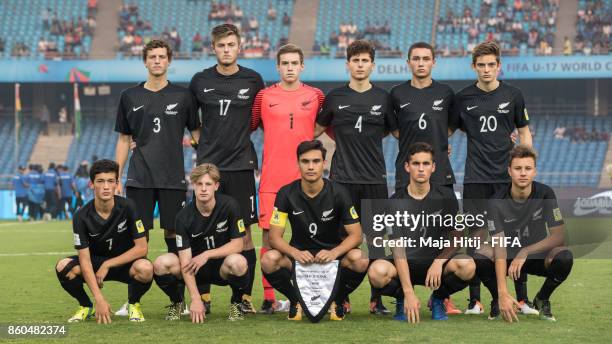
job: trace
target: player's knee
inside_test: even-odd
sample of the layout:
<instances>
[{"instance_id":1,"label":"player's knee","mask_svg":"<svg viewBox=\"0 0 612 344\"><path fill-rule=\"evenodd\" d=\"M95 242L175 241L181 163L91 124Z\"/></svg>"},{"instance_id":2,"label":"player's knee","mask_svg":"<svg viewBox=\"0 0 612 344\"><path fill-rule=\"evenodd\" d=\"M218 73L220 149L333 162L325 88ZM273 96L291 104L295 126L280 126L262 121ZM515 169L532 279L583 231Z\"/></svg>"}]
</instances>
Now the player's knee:
<instances>
[{"instance_id":1,"label":"player's knee","mask_svg":"<svg viewBox=\"0 0 612 344\"><path fill-rule=\"evenodd\" d=\"M169 253L160 256L154 261L153 266L153 270L156 275L163 275L171 273L172 267L176 265L176 264L180 264L176 255Z\"/></svg>"},{"instance_id":2,"label":"player's knee","mask_svg":"<svg viewBox=\"0 0 612 344\"><path fill-rule=\"evenodd\" d=\"M80 275L80 268L78 264L74 259L70 258L62 258L56 265L56 275L60 281L66 281L71 280L75 278Z\"/></svg>"},{"instance_id":3,"label":"player's knee","mask_svg":"<svg viewBox=\"0 0 612 344\"><path fill-rule=\"evenodd\" d=\"M389 268L385 262L381 260L378 260L373 262L370 266L368 270L368 278L373 288L383 288L387 284L388 284L391 278L389 272Z\"/></svg>"},{"instance_id":4,"label":"player's knee","mask_svg":"<svg viewBox=\"0 0 612 344\"><path fill-rule=\"evenodd\" d=\"M347 267L356 272L365 272L367 269L369 264L369 260L364 256L362 251L358 249L353 249L348 252L343 260L347 263L345 264L341 264L345 267Z\"/></svg>"},{"instance_id":5,"label":"player's knee","mask_svg":"<svg viewBox=\"0 0 612 344\"><path fill-rule=\"evenodd\" d=\"M456 269L454 272L458 277L465 281L470 280L473 278L476 272L476 264L474 260L470 257L466 255L462 255L453 259L456 265Z\"/></svg>"},{"instance_id":6,"label":"player's knee","mask_svg":"<svg viewBox=\"0 0 612 344\"><path fill-rule=\"evenodd\" d=\"M280 252L276 250L269 250L261 257L260 262L262 270L266 273L271 273L276 270L282 257L282 256Z\"/></svg>"},{"instance_id":7,"label":"player's knee","mask_svg":"<svg viewBox=\"0 0 612 344\"><path fill-rule=\"evenodd\" d=\"M73 260L70 258L63 258L56 263L56 268L55 266L56 272L60 272Z\"/></svg>"},{"instance_id":8,"label":"player's knee","mask_svg":"<svg viewBox=\"0 0 612 344\"><path fill-rule=\"evenodd\" d=\"M232 275L238 276L242 276L246 273L248 269L248 265L246 259L240 254L233 254L225 258L224 263L227 267Z\"/></svg>"},{"instance_id":9,"label":"player's knee","mask_svg":"<svg viewBox=\"0 0 612 344\"><path fill-rule=\"evenodd\" d=\"M135 272L134 277L137 280L144 283L149 282L153 279L153 273L154 271L153 264L149 261L145 259L140 259L135 261L132 266Z\"/></svg>"},{"instance_id":10,"label":"player's knee","mask_svg":"<svg viewBox=\"0 0 612 344\"><path fill-rule=\"evenodd\" d=\"M567 278L570 273L573 266L573 256L572 252L568 249L563 249L558 252L553 258L548 269L549 273L551 277L558 281L563 281Z\"/></svg>"}]
</instances>

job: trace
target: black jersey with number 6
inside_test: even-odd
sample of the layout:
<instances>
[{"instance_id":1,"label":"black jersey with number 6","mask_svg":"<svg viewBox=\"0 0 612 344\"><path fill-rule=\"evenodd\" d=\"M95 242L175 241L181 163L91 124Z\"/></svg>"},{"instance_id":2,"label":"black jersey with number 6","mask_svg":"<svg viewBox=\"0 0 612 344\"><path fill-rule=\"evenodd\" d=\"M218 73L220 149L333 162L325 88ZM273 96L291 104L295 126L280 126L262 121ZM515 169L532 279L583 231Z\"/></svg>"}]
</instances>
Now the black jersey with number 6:
<instances>
[{"instance_id":1,"label":"black jersey with number 6","mask_svg":"<svg viewBox=\"0 0 612 344\"><path fill-rule=\"evenodd\" d=\"M565 224L554 192L550 187L544 184L533 181L531 193L525 201L519 202L512 199L510 186L500 191L494 195L494 199L489 202L489 215L488 227L492 235L503 232L505 237L519 238L522 247L508 247L508 252L516 252L522 248L538 242L544 239L548 236L548 229Z\"/></svg>"},{"instance_id":2,"label":"black jersey with number 6","mask_svg":"<svg viewBox=\"0 0 612 344\"><path fill-rule=\"evenodd\" d=\"M522 93L518 88L511 86L501 80L498 87L489 93L478 88L475 83L458 92L456 96L456 107L460 117L460 127L467 133L467 157L466 161L464 183L503 183L511 181L507 170L510 159L510 152L513 146L510 136L516 128L522 128L530 124Z\"/></svg>"},{"instance_id":3,"label":"black jersey with number 6","mask_svg":"<svg viewBox=\"0 0 612 344\"><path fill-rule=\"evenodd\" d=\"M146 231L144 226L138 215L133 201L119 196L114 196L114 206L109 217L105 220L97 213L93 199L76 212L73 219L73 226L74 246L77 250L87 248L89 248L91 255L112 258L120 255L134 247L134 239L146 237Z\"/></svg>"},{"instance_id":4,"label":"black jersey with number 6","mask_svg":"<svg viewBox=\"0 0 612 344\"><path fill-rule=\"evenodd\" d=\"M382 140L389 131L395 130L396 126L388 93L384 90L373 85L369 90L360 93L346 86L334 89L327 94L321 111L317 117L317 123L325 127L332 126L336 144L336 149L332 160L330 178L336 182L362 184L386 184L386 170L383 152Z\"/></svg>"},{"instance_id":5,"label":"black jersey with number 6","mask_svg":"<svg viewBox=\"0 0 612 344\"><path fill-rule=\"evenodd\" d=\"M282 187L276 197L270 224L285 228L288 219L290 223L292 232L290 245L300 250L311 250L332 249L341 243L344 231L343 226L359 222L359 217L353 205L348 191L340 184L324 178L324 187L315 197L311 198L304 193L301 187L301 180L297 180Z\"/></svg>"},{"instance_id":6,"label":"black jersey with number 6","mask_svg":"<svg viewBox=\"0 0 612 344\"><path fill-rule=\"evenodd\" d=\"M191 131L197 129L200 124L194 98L188 89L168 82L167 86L156 92L150 91L145 88L143 83L122 91L117 112L115 131L127 135L131 135L137 146L134 150L130 159L126 186L140 188L153 188L186 190L182 142L185 128Z\"/></svg>"},{"instance_id":7,"label":"black jersey with number 6","mask_svg":"<svg viewBox=\"0 0 612 344\"><path fill-rule=\"evenodd\" d=\"M176 220L176 240L178 251L191 248L193 257L205 251L221 247L234 239L245 236L245 228L238 203L234 199L229 196L217 193L215 196L215 205L210 215L206 217L202 215L196 206L195 200L186 205L177 215Z\"/></svg>"},{"instance_id":8,"label":"black jersey with number 6","mask_svg":"<svg viewBox=\"0 0 612 344\"><path fill-rule=\"evenodd\" d=\"M202 113L202 130L197 153L197 163L213 163L222 171L229 171L252 170L257 169L257 158L253 144L250 139L250 126L252 105L257 94L264 86L261 76L253 70L240 66L238 72L227 76L221 74L217 71L216 65L195 74L192 79L189 88L196 97Z\"/></svg>"},{"instance_id":9,"label":"black jersey with number 6","mask_svg":"<svg viewBox=\"0 0 612 344\"><path fill-rule=\"evenodd\" d=\"M396 114L399 132L399 150L395 164L396 170L396 187L408 185L409 177L403 166L407 158L409 146L417 142L425 142L434 146L436 169L431 177L431 182L442 185L455 184L455 179L447 153L448 145L448 127L455 129L459 126L457 113L453 111L454 101L454 91L447 85L433 81L430 86L421 89L411 86L411 81L394 86L391 91L392 106Z\"/></svg>"}]
</instances>

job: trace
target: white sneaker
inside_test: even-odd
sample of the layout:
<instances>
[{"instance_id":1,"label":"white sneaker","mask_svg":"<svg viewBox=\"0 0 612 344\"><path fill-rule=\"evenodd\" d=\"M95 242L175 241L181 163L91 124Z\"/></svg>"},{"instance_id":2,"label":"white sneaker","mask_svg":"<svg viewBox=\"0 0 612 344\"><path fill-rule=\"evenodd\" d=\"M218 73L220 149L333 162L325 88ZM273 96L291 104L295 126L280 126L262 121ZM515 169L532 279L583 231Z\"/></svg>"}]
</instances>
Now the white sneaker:
<instances>
[{"instance_id":1,"label":"white sneaker","mask_svg":"<svg viewBox=\"0 0 612 344\"><path fill-rule=\"evenodd\" d=\"M469 308L465 310L464 314L471 315L476 315L483 314L484 310L482 304L478 301L474 301L476 302L470 302Z\"/></svg>"},{"instance_id":2,"label":"white sneaker","mask_svg":"<svg viewBox=\"0 0 612 344\"><path fill-rule=\"evenodd\" d=\"M290 305L290 301L288 300L277 300L277 308L276 306L275 312L289 312Z\"/></svg>"},{"instance_id":3,"label":"white sneaker","mask_svg":"<svg viewBox=\"0 0 612 344\"><path fill-rule=\"evenodd\" d=\"M182 312L181 310L181 315L185 315L186 316L190 315L190 309L189 305L188 305L185 303L183 303Z\"/></svg>"},{"instance_id":4,"label":"white sneaker","mask_svg":"<svg viewBox=\"0 0 612 344\"><path fill-rule=\"evenodd\" d=\"M120 309L115 312L115 316L128 316L128 304L127 302L123 304Z\"/></svg>"},{"instance_id":5,"label":"white sneaker","mask_svg":"<svg viewBox=\"0 0 612 344\"><path fill-rule=\"evenodd\" d=\"M539 315L539 311L532 306L529 302L521 301L519 303L520 307L519 308L521 314L530 315Z\"/></svg>"}]
</instances>

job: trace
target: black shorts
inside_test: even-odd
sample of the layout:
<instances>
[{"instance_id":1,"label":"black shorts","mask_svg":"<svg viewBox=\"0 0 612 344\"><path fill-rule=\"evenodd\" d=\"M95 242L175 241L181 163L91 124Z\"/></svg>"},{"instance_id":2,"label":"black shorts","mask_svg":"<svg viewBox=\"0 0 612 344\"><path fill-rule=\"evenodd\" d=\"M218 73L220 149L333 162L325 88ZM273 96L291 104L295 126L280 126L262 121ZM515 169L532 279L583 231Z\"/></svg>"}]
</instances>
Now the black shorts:
<instances>
[{"instance_id":1,"label":"black shorts","mask_svg":"<svg viewBox=\"0 0 612 344\"><path fill-rule=\"evenodd\" d=\"M116 267L110 268L108 273L106 277L105 276L105 281L116 281L124 283L130 283L132 279L129 274L129 271L131 267L133 262L132 262ZM105 261L110 259L113 257L108 257L98 256L92 255L90 258L94 272L97 272L98 270ZM78 255L75 255L67 257L79 263L79 259Z\"/></svg>"},{"instance_id":2,"label":"black shorts","mask_svg":"<svg viewBox=\"0 0 612 344\"><path fill-rule=\"evenodd\" d=\"M222 286L228 285L228 281L221 277L220 273L221 267L223 263L225 258L219 258L217 259L212 259L208 260L204 266L200 268L195 276L196 282L197 285L212 284Z\"/></svg>"},{"instance_id":3,"label":"black shorts","mask_svg":"<svg viewBox=\"0 0 612 344\"><path fill-rule=\"evenodd\" d=\"M243 171L222 171L221 176L220 185L218 191L219 192L232 197L238 202L241 210L241 214L245 225L248 229L250 225L258 222L257 208L256 203L256 192L254 170L245 170Z\"/></svg>"},{"instance_id":4,"label":"black shorts","mask_svg":"<svg viewBox=\"0 0 612 344\"><path fill-rule=\"evenodd\" d=\"M426 279L428 270L434 261L436 259L408 259L409 272L412 285L420 285L424 286ZM443 264L442 270L443 272L446 266L457 254L455 254ZM390 262L395 266L394 259L385 259ZM399 275L394 278L399 280Z\"/></svg>"},{"instance_id":5,"label":"black shorts","mask_svg":"<svg viewBox=\"0 0 612 344\"><path fill-rule=\"evenodd\" d=\"M17 215L23 215L28 202L28 201L27 197L16 197L15 202L16 207Z\"/></svg>"},{"instance_id":6,"label":"black shorts","mask_svg":"<svg viewBox=\"0 0 612 344\"><path fill-rule=\"evenodd\" d=\"M361 216L361 199L388 199L388 190L386 184L363 184L343 183L339 183L342 185L348 190L352 201L358 214Z\"/></svg>"},{"instance_id":7,"label":"black shorts","mask_svg":"<svg viewBox=\"0 0 612 344\"><path fill-rule=\"evenodd\" d=\"M482 214L488 209L487 201L500 190L505 189L509 187L509 183L470 183L468 184L464 184L463 195L463 212L467 214L477 215L478 214Z\"/></svg>"},{"instance_id":8,"label":"black shorts","mask_svg":"<svg viewBox=\"0 0 612 344\"><path fill-rule=\"evenodd\" d=\"M184 207L186 200L186 191L173 189L164 189L142 188L126 187L126 194L127 198L133 200L137 208L138 214L141 218L146 229L148 230L153 228L153 223L155 206L157 201L159 206L160 220L160 228L168 230L175 230L175 218L179 211Z\"/></svg>"}]
</instances>

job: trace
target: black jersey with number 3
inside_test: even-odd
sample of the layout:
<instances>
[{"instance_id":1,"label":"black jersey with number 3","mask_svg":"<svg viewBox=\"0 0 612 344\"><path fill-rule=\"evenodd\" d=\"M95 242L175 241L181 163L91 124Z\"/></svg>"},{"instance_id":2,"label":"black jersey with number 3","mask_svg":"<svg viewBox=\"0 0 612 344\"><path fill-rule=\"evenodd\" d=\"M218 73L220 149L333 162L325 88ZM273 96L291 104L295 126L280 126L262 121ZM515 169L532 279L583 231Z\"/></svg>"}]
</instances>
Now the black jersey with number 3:
<instances>
[{"instance_id":1,"label":"black jersey with number 3","mask_svg":"<svg viewBox=\"0 0 612 344\"><path fill-rule=\"evenodd\" d=\"M182 141L185 128L191 131L197 129L200 124L194 98L188 89L168 82L167 86L156 92L145 89L144 82L136 86L124 90L121 95L116 118L115 131L127 135L131 135L137 146L134 150L130 159L126 186L140 188L154 188L186 190Z\"/></svg>"},{"instance_id":2,"label":"black jersey with number 3","mask_svg":"<svg viewBox=\"0 0 612 344\"><path fill-rule=\"evenodd\" d=\"M335 181L343 183L368 184L386 184L386 170L384 158L382 141L387 132L395 130L396 126L388 93L384 90L373 85L369 90L360 93L346 85L331 91L327 94L321 111L317 117L317 123L323 126L332 126L336 144L336 149L332 160L330 178Z\"/></svg>"},{"instance_id":3,"label":"black jersey with number 3","mask_svg":"<svg viewBox=\"0 0 612 344\"><path fill-rule=\"evenodd\" d=\"M257 94L264 86L261 76L253 70L240 66L238 72L228 76L220 74L217 70L216 65L194 75L189 86L190 90L196 97L202 112L202 130L197 153L197 160L198 164L207 162L215 164L221 171L229 171L252 170L257 169L257 158L253 144L250 139L250 127L252 105Z\"/></svg>"},{"instance_id":4,"label":"black jersey with number 3","mask_svg":"<svg viewBox=\"0 0 612 344\"><path fill-rule=\"evenodd\" d=\"M111 258L121 255L133 247L135 239L146 237L146 231L144 226L138 215L133 201L119 196L114 196L114 206L109 217L105 220L97 213L93 200L89 202L76 212L73 219L73 226L74 246L77 250L87 248L89 248L91 255Z\"/></svg>"},{"instance_id":5,"label":"black jersey with number 3","mask_svg":"<svg viewBox=\"0 0 612 344\"><path fill-rule=\"evenodd\" d=\"M430 86L420 89L412 86L410 81L394 86L391 91L392 106L396 114L399 132L399 150L395 164L396 170L396 186L404 186L408 184L409 177L404 168L404 163L407 158L409 146L417 142L425 142L430 144L434 147L436 168L431 177L431 182L442 185L455 184L455 179L447 153L448 145L448 127L455 129L459 126L457 113L453 111L454 101L454 93L450 86L433 81Z\"/></svg>"},{"instance_id":6,"label":"black jersey with number 3","mask_svg":"<svg viewBox=\"0 0 612 344\"><path fill-rule=\"evenodd\" d=\"M245 236L245 228L238 203L234 199L229 196L217 193L215 196L215 205L210 215L206 217L202 215L196 206L195 201L191 202L182 209L177 215L175 222L177 247L179 251L186 249L191 248L193 257L207 250L219 248L228 243L233 239L240 238Z\"/></svg>"},{"instance_id":7,"label":"black jersey with number 3","mask_svg":"<svg viewBox=\"0 0 612 344\"><path fill-rule=\"evenodd\" d=\"M501 80L498 87L489 93L478 88L475 83L458 92L456 98L456 108L460 117L460 125L467 135L467 154L464 183L503 183L511 181L507 170L510 159L510 152L513 146L510 136L516 128L522 128L530 124L522 93L518 88L511 86Z\"/></svg>"},{"instance_id":8,"label":"black jersey with number 3","mask_svg":"<svg viewBox=\"0 0 612 344\"><path fill-rule=\"evenodd\" d=\"M525 201L519 202L512 199L510 186L500 191L494 195L494 199L489 202L489 213L488 222L489 230L492 235L503 232L505 237L519 238L522 247L508 247L508 252L516 252L522 248L538 242L544 239L548 236L548 229L564 224L554 191L548 185L533 181L531 193Z\"/></svg>"},{"instance_id":9,"label":"black jersey with number 3","mask_svg":"<svg viewBox=\"0 0 612 344\"><path fill-rule=\"evenodd\" d=\"M311 198L304 193L301 187L301 180L297 180L282 187L276 196L273 213L270 221L270 225L285 227L287 220L290 222L292 233L290 245L300 250L311 250L332 249L341 243L344 231L342 226L359 222L359 217L353 205L348 191L340 184L324 178L324 187L315 197Z\"/></svg>"}]
</instances>

